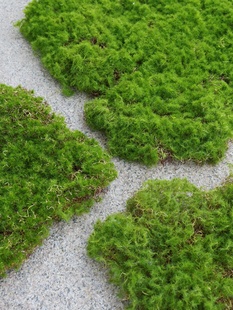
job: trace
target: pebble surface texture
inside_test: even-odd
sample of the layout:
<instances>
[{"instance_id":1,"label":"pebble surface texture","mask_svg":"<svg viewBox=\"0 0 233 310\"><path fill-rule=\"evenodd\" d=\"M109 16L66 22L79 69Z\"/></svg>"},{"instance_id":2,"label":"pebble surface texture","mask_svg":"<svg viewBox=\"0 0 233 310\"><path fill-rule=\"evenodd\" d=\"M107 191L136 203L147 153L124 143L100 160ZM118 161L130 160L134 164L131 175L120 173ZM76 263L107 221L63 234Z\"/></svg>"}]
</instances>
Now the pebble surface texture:
<instances>
[{"instance_id":1,"label":"pebble surface texture","mask_svg":"<svg viewBox=\"0 0 233 310\"><path fill-rule=\"evenodd\" d=\"M11 271L6 278L0 280L0 309L13 310L32 310L36 309L47 310L115 310L124 309L124 302L117 297L117 288L108 283L107 270L87 257L86 250L87 240L93 229L93 225L97 219L103 220L110 214L124 210L127 199L137 191L145 180L152 179L171 179L175 177L186 178L198 187L209 189L220 185L230 173L230 166L233 162L233 145L229 143L229 149L223 161L214 166L207 165L201 166L196 165L191 162L185 164L177 162L162 164L149 169L139 165L130 163L114 158L113 161L118 172L118 178L112 182L100 203L96 203L88 213L72 219L69 223L61 222L54 225L51 229L50 237L45 240L42 246L36 249L24 264L19 271ZM69 98L62 96L59 86L42 67L39 60L13 24L23 17L23 10L30 0L1 0L0 11L1 26L0 31L0 82L13 86L20 85L25 88L35 90L35 95L44 97L55 112L64 115L68 126L72 129L78 129L90 137L96 138L104 148L105 142L101 135L90 130L85 123L83 116L83 109L84 103L87 98L85 94L77 94Z\"/></svg>"}]
</instances>

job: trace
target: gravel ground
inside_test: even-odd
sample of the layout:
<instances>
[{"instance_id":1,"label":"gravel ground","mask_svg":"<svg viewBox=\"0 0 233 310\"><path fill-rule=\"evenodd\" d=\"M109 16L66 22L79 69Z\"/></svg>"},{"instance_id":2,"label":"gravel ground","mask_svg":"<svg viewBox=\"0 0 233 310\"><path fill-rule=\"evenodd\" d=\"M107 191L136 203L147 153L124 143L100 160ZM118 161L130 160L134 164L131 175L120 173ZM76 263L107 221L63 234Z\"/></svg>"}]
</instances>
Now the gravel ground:
<instances>
[{"instance_id":1,"label":"gravel ground","mask_svg":"<svg viewBox=\"0 0 233 310\"><path fill-rule=\"evenodd\" d=\"M233 164L233 145L230 144L226 156L222 162L215 166L206 165L198 166L190 162L185 164L174 162L149 169L137 164L133 164L114 158L114 163L118 171L119 176L109 187L101 202L94 205L90 213L75 218L68 223L61 222L52 226L50 237L44 241L43 245L35 250L19 271L10 272L7 278L0 281L0 309L4 310L23 309L27 310L36 309L50 310L54 309L59 310L104 310L123 309L125 303L117 297L117 288L107 282L107 272L104 268L87 257L86 248L87 239L93 229L93 225L97 219L104 219L107 215L124 210L127 199L137 191L146 179L171 179L175 177L186 178L199 187L207 189L220 185L229 174L229 164ZM23 17L23 9L30 0L0 0L0 82L13 86L21 85L25 88L34 90L36 95L44 97L54 111L63 115L70 129L78 129L90 137L95 137L104 147L105 141L101 134L93 133L86 125L83 118L83 106L88 97L80 93L68 98L61 95L59 86L41 66L39 61L13 24Z\"/></svg>"}]
</instances>

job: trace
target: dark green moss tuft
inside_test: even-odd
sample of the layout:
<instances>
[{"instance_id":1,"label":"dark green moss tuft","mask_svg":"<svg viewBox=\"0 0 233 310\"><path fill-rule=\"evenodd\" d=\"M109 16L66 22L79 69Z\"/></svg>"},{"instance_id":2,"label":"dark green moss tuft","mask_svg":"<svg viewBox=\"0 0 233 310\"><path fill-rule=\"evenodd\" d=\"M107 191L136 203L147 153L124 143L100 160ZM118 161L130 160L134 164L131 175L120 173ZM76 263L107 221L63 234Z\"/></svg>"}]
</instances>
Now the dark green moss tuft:
<instances>
[{"instance_id":1,"label":"dark green moss tuft","mask_svg":"<svg viewBox=\"0 0 233 310\"><path fill-rule=\"evenodd\" d=\"M66 126L63 118L56 116L47 105L42 102L42 98L35 97L29 92L20 87L14 88L0 84L0 275L4 274L7 269L18 268L23 261L32 251L49 234L49 228L54 220L68 220L73 215L88 211L100 192L116 177L116 171L108 156L94 140L88 139L81 133L77 131L70 131Z\"/></svg>"},{"instance_id":2,"label":"dark green moss tuft","mask_svg":"<svg viewBox=\"0 0 233 310\"><path fill-rule=\"evenodd\" d=\"M224 186L208 192L201 191L185 180L175 179L171 181L150 181L127 202L127 212L109 216L105 222L97 222L88 243L88 252L91 257L105 264L110 270L110 279L120 287L121 296L129 302L127 309L141 310L168 309L184 310L189 309L232 309L233 295L233 211L232 207L233 199L233 184L228 182Z\"/></svg>"}]
</instances>

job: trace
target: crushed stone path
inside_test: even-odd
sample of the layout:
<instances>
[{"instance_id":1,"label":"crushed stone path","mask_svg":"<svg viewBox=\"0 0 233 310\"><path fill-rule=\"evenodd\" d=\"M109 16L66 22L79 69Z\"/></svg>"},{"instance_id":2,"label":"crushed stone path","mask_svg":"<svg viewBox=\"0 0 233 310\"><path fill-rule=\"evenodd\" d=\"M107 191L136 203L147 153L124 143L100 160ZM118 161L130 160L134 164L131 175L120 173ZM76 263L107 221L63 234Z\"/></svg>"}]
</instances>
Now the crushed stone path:
<instances>
[{"instance_id":1,"label":"crushed stone path","mask_svg":"<svg viewBox=\"0 0 233 310\"><path fill-rule=\"evenodd\" d=\"M110 214L124 210L127 199L133 195L146 179L171 179L175 177L186 178L197 186L206 189L210 189L221 184L229 174L230 166L233 162L233 145L229 143L229 149L223 161L215 166L205 165L200 167L191 162L184 164L177 162L157 166L149 169L137 164L130 163L114 158L113 160L119 175L117 179L111 183L101 202L95 204L89 213L72 219L69 223L61 222L56 224L52 227L50 236L46 239L41 247L37 248L19 270L10 272L7 278L0 280L0 309L13 310L54 310L119 310L124 308L124 302L117 297L117 288L108 283L107 269L89 259L86 253L86 244L89 236L97 219L103 219ZM54 111L64 116L68 126L72 129L78 129L90 137L97 139L103 147L107 144L101 134L92 132L85 124L83 116L83 107L87 96L80 93L68 98L61 95L59 86L51 77L41 65L39 60L13 24L23 17L23 9L30 0L0 0L0 82L13 86L20 85L27 89L35 90L35 95L43 97L51 106Z\"/></svg>"}]
</instances>

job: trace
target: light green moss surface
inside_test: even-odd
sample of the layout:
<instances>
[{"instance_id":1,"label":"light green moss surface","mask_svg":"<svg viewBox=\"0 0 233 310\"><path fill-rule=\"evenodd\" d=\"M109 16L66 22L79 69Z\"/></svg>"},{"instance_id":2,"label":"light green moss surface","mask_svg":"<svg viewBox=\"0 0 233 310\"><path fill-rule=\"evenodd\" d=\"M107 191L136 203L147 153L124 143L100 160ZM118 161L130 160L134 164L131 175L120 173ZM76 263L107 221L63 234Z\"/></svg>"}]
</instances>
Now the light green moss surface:
<instances>
[{"instance_id":1,"label":"light green moss surface","mask_svg":"<svg viewBox=\"0 0 233 310\"><path fill-rule=\"evenodd\" d=\"M102 263L110 269L110 280L120 287L121 298L128 301L127 309L142 310L169 310L173 309L180 310L201 310L232 309L233 292L233 185L228 181L224 186L208 192L201 191L186 180L175 179L171 181L150 181L144 184L143 188L135 194L133 198L128 200L126 212L109 216L104 222L97 222L88 243L88 252L91 257Z\"/></svg>"},{"instance_id":2,"label":"light green moss surface","mask_svg":"<svg viewBox=\"0 0 233 310\"><path fill-rule=\"evenodd\" d=\"M138 161L148 165L155 164L160 160L172 157L181 160L194 160L198 162L208 162L215 163L224 156L227 146L227 141L232 138L233 120L232 106L233 52L233 33L232 29L233 19L233 2L228 0L172 0L165 1L155 0L34 0L25 8L25 18L18 23L22 33L39 55L43 64L61 84L65 93L78 89L91 94L97 98L87 103L85 110L87 123L93 128L105 132L108 139L108 147L112 154L133 161Z\"/></svg>"},{"instance_id":3,"label":"light green moss surface","mask_svg":"<svg viewBox=\"0 0 233 310\"><path fill-rule=\"evenodd\" d=\"M32 251L49 234L49 228L54 220L68 219L73 215L88 211L100 192L117 176L109 157L95 141L87 138L81 133L77 131L70 131L65 124L64 119L55 115L46 104L42 103L42 98L34 97L31 92L25 90L20 87L14 88L0 84L0 275L4 274L8 269L17 268Z\"/></svg>"}]
</instances>

